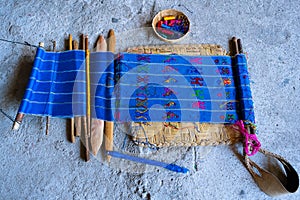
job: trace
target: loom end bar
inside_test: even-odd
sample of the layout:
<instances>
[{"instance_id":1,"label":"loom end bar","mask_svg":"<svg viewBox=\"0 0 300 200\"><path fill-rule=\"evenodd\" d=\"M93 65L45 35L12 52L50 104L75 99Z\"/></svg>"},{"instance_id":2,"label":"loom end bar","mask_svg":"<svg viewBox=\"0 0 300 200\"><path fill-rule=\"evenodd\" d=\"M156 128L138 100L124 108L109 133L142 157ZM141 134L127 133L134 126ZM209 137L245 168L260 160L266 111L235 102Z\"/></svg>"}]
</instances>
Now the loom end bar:
<instances>
[{"instance_id":1,"label":"loom end bar","mask_svg":"<svg viewBox=\"0 0 300 200\"><path fill-rule=\"evenodd\" d=\"M21 124L24 116L24 114L20 113L18 113L16 117L14 122L13 127L12 129L15 130L19 130Z\"/></svg>"},{"instance_id":2,"label":"loom end bar","mask_svg":"<svg viewBox=\"0 0 300 200\"><path fill-rule=\"evenodd\" d=\"M12 131L13 130L19 130L21 122L19 122L15 121L13 125Z\"/></svg>"},{"instance_id":3,"label":"loom end bar","mask_svg":"<svg viewBox=\"0 0 300 200\"><path fill-rule=\"evenodd\" d=\"M43 47L42 48L44 47L44 42L39 42L39 47Z\"/></svg>"},{"instance_id":4,"label":"loom end bar","mask_svg":"<svg viewBox=\"0 0 300 200\"><path fill-rule=\"evenodd\" d=\"M20 127L23 119L25 115L22 113L18 113L13 124L13 126L12 130L19 130ZM44 44L43 42L39 42L39 47L44 48Z\"/></svg>"}]
</instances>

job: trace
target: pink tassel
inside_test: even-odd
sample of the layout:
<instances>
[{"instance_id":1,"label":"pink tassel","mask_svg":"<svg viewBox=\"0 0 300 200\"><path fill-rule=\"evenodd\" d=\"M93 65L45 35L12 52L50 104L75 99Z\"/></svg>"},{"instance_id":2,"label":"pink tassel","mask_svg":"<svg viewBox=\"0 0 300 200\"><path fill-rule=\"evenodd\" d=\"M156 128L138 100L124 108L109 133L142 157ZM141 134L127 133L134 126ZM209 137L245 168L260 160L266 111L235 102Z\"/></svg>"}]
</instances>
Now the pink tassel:
<instances>
[{"instance_id":1,"label":"pink tassel","mask_svg":"<svg viewBox=\"0 0 300 200\"><path fill-rule=\"evenodd\" d=\"M242 120L238 120L233 126L234 129L240 132L244 135L245 139L245 145L244 149L246 154L249 156L255 155L259 150L261 146L261 144L255 134L250 134L247 129L246 129ZM250 152L249 150L249 145L251 148Z\"/></svg>"}]
</instances>

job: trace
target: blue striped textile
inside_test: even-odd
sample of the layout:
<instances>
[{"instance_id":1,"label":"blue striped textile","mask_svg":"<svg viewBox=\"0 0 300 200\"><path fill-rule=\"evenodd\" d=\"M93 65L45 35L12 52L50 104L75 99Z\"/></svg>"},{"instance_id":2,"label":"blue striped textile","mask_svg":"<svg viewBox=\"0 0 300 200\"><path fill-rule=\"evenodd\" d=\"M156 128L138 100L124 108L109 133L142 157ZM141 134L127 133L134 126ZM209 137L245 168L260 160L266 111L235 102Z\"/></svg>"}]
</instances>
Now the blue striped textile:
<instances>
[{"instance_id":1,"label":"blue striped textile","mask_svg":"<svg viewBox=\"0 0 300 200\"><path fill-rule=\"evenodd\" d=\"M254 121L253 105L252 101L245 55L239 55L233 58L226 56L191 56L169 55L159 55L139 54L121 53L115 65L116 83L115 88L119 97L115 97L115 119L123 121L157 121L180 122L197 122L220 123L233 123L240 119Z\"/></svg>"},{"instance_id":2,"label":"blue striped textile","mask_svg":"<svg viewBox=\"0 0 300 200\"><path fill-rule=\"evenodd\" d=\"M85 106L81 106L85 103L85 78L84 74L85 68L85 52L81 50L68 51L62 52L46 52L43 48L38 48L37 51L28 85L26 91L19 109L19 113L38 115L42 116L63 117L73 117L72 106L83 109L79 112L85 113ZM82 84L78 84L77 90L73 91L76 77L81 77ZM76 101L72 100L75 95Z\"/></svg>"},{"instance_id":3,"label":"blue striped textile","mask_svg":"<svg viewBox=\"0 0 300 200\"><path fill-rule=\"evenodd\" d=\"M159 55L120 53L116 55L108 52L91 52L90 56L91 100L91 109L93 117L110 121L137 121L144 122L149 121L227 123L233 123L240 119L254 121L253 106L249 82L246 60L245 55L238 55L233 58L226 56L195 56ZM52 53L39 48L37 52L28 86L19 110L20 113L57 117L70 117L86 115L86 93L85 52L80 50Z\"/></svg>"}]
</instances>

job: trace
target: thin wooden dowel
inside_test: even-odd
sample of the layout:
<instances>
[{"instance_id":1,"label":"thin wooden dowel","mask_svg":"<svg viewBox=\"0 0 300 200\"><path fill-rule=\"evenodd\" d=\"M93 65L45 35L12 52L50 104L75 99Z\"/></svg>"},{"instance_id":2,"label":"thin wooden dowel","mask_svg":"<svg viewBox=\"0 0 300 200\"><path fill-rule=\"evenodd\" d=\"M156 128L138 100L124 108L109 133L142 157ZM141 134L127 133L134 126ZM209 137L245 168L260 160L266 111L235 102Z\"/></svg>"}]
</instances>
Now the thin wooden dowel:
<instances>
[{"instance_id":1,"label":"thin wooden dowel","mask_svg":"<svg viewBox=\"0 0 300 200\"><path fill-rule=\"evenodd\" d=\"M91 109L91 98L90 93L91 95L90 80L90 60L89 62L90 53L88 47L88 37L86 34L85 40L85 44L86 62L86 107L87 105L86 110L87 124L88 128L87 131L89 138L90 136L90 127Z\"/></svg>"},{"instance_id":2,"label":"thin wooden dowel","mask_svg":"<svg viewBox=\"0 0 300 200\"><path fill-rule=\"evenodd\" d=\"M90 160L89 151L89 140L91 127L90 124L90 115L91 117L90 108L90 69L89 57L88 40L88 36L86 35L83 42L84 44L84 48L86 55L86 114L84 126L84 129L85 149L86 147L85 151L86 161L88 161Z\"/></svg>"}]
</instances>

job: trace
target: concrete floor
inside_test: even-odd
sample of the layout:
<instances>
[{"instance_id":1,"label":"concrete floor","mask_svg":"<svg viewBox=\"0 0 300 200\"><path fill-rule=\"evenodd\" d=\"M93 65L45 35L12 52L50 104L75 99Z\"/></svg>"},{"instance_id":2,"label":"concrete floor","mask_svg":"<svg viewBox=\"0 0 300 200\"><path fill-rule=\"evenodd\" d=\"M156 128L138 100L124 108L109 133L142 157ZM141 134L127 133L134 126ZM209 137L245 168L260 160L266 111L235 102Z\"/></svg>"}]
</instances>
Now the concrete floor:
<instances>
[{"instance_id":1,"label":"concrete floor","mask_svg":"<svg viewBox=\"0 0 300 200\"><path fill-rule=\"evenodd\" d=\"M248 53L253 95L260 140L264 148L282 155L299 171L300 167L299 101L300 61L299 39L300 27L299 1L274 0L238 1L231 0L221 1L211 0L188 3L182 0L168 1L156 0L138 1L130 0L124 1L90 0L46 1L31 0L25 1L1 0L0 5L0 38L34 44L44 42L49 49L52 40L56 40L58 51L63 49L64 41L70 32L76 38L82 33L89 34L91 43L95 41L99 34L106 34L110 28L116 30L118 50L123 51L128 47L143 44L164 44L148 28L155 13L161 10L171 8L179 9L188 15L192 24L190 35L180 43L216 43L228 48L228 39L234 35L242 39L244 49ZM65 120L59 119L51 119L50 136L45 136L45 119L27 115L20 130L16 132L11 131L12 122L0 112L0 161L0 199L272 199L258 189L250 175L228 146L187 148L174 148L162 149L152 155L154 159L177 163L192 170L189 174L178 174L162 169L113 160L110 166L93 157L87 164L80 157L79 151L80 143L72 144L66 139ZM8 115L14 117L18 109L31 69L35 48L15 44L0 42L2 49L0 53L0 106ZM284 196L277 199L300 199L300 193ZM117 143L116 148L121 146Z\"/></svg>"}]
</instances>

